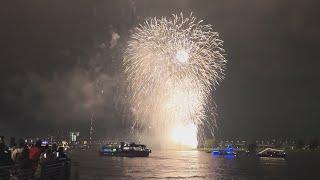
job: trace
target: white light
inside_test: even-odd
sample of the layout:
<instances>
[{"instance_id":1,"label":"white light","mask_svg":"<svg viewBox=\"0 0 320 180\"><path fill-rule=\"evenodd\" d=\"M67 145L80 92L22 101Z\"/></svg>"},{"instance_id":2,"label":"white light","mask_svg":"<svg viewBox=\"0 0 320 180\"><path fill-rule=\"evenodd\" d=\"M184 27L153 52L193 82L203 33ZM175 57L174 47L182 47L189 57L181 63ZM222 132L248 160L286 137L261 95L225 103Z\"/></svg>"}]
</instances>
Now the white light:
<instances>
[{"instance_id":1,"label":"white light","mask_svg":"<svg viewBox=\"0 0 320 180\"><path fill-rule=\"evenodd\" d=\"M198 143L197 138L197 126L192 123L185 125L179 125L172 130L171 135L171 139L177 143L187 146L187 147L196 148Z\"/></svg>"},{"instance_id":2,"label":"white light","mask_svg":"<svg viewBox=\"0 0 320 180\"><path fill-rule=\"evenodd\" d=\"M189 54L184 50L178 50L176 54L176 59L181 63L186 63L187 62L189 58Z\"/></svg>"}]
</instances>

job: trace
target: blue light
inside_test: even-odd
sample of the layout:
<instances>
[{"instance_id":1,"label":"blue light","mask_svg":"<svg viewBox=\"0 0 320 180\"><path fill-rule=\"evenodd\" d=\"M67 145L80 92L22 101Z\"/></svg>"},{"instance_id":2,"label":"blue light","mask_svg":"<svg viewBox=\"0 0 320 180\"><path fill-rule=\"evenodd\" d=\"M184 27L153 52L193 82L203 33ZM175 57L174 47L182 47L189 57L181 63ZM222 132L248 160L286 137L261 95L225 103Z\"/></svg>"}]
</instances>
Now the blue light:
<instances>
[{"instance_id":1,"label":"blue light","mask_svg":"<svg viewBox=\"0 0 320 180\"><path fill-rule=\"evenodd\" d=\"M112 152L112 150L108 148L102 148L103 152Z\"/></svg>"},{"instance_id":2,"label":"blue light","mask_svg":"<svg viewBox=\"0 0 320 180\"><path fill-rule=\"evenodd\" d=\"M220 151L218 150L213 150L212 153L214 155L220 155Z\"/></svg>"}]
</instances>

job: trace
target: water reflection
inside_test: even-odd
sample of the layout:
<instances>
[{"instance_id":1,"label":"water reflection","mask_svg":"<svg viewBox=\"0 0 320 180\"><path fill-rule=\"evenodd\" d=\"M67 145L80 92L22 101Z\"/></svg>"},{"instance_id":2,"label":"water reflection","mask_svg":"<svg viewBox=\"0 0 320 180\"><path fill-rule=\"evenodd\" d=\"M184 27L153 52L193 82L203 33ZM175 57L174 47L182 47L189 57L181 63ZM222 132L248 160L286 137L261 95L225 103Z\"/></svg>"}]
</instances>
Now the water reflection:
<instances>
[{"instance_id":1,"label":"water reflection","mask_svg":"<svg viewBox=\"0 0 320 180\"><path fill-rule=\"evenodd\" d=\"M210 153L194 151L153 151L149 158L107 157L99 157L96 151L91 152L75 152L72 156L73 159L80 162L79 173L80 171L80 179L141 179L146 178L165 179L169 178L188 179L289 179L289 167L288 163L291 162L291 166L296 167L300 167L300 163L304 163L301 161L294 160L289 161L281 159L260 159L255 156L215 156ZM304 172L294 171L290 173L302 173Z\"/></svg>"},{"instance_id":2,"label":"water reflection","mask_svg":"<svg viewBox=\"0 0 320 180\"><path fill-rule=\"evenodd\" d=\"M224 158L230 160L234 160L236 157L236 155L218 155L211 153L212 155L212 157L217 158Z\"/></svg>"},{"instance_id":3,"label":"water reflection","mask_svg":"<svg viewBox=\"0 0 320 180\"><path fill-rule=\"evenodd\" d=\"M283 158L266 158L262 157L264 158L259 158L259 162L264 165L285 165L287 164L287 160Z\"/></svg>"}]
</instances>

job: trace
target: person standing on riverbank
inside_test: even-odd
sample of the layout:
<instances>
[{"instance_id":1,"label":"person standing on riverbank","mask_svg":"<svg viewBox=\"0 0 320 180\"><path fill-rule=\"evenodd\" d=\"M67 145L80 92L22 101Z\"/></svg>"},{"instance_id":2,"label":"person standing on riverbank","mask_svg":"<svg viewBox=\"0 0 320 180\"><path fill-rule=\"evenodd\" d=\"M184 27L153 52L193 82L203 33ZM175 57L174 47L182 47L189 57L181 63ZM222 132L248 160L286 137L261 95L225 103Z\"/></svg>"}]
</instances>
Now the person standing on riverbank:
<instances>
[{"instance_id":1,"label":"person standing on riverbank","mask_svg":"<svg viewBox=\"0 0 320 180\"><path fill-rule=\"evenodd\" d=\"M5 145L4 141L1 141L0 144L0 166L5 166L12 165L13 163L13 162L10 155L10 151L7 150ZM0 173L4 179L9 179L10 177L10 172L5 169L0 169Z\"/></svg>"},{"instance_id":2,"label":"person standing on riverbank","mask_svg":"<svg viewBox=\"0 0 320 180\"><path fill-rule=\"evenodd\" d=\"M5 144L6 143L0 142L0 166L5 166L13 164L10 154L10 152L6 149Z\"/></svg>"},{"instance_id":3,"label":"person standing on riverbank","mask_svg":"<svg viewBox=\"0 0 320 180\"><path fill-rule=\"evenodd\" d=\"M29 159L34 161L38 161L40 157L41 151L41 142L40 140L36 142L35 146L31 147L29 151Z\"/></svg>"},{"instance_id":4,"label":"person standing on riverbank","mask_svg":"<svg viewBox=\"0 0 320 180\"><path fill-rule=\"evenodd\" d=\"M14 162L17 162L22 153L22 150L23 152L25 146L25 142L21 139L20 138L18 147L13 150L11 154L11 157Z\"/></svg>"}]
</instances>

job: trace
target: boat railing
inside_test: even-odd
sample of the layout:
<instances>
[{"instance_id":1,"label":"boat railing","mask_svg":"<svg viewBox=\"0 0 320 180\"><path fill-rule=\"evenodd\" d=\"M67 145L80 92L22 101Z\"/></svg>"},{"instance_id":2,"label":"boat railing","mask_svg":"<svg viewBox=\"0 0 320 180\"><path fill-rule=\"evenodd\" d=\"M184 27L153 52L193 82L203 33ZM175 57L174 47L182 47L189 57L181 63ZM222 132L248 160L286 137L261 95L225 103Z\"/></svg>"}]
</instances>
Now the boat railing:
<instances>
[{"instance_id":1,"label":"boat railing","mask_svg":"<svg viewBox=\"0 0 320 180\"><path fill-rule=\"evenodd\" d=\"M51 161L53 162L40 163L40 175L37 179L45 180L50 179L58 179L63 180L70 179L71 171L71 161L68 159L61 159L63 160ZM37 170L31 167L27 168L23 168L20 164L15 164L17 165L1 166L0 167L0 179L35 179L37 175L36 175L35 171Z\"/></svg>"}]
</instances>

